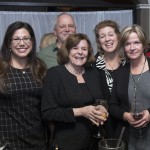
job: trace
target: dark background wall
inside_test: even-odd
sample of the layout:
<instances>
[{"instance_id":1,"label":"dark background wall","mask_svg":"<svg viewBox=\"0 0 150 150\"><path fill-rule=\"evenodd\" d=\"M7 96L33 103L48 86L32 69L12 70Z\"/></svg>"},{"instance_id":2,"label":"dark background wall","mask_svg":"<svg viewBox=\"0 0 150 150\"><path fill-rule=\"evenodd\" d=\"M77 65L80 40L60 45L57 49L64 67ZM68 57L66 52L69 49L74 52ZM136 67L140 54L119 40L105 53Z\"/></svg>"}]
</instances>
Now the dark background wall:
<instances>
[{"instance_id":1,"label":"dark background wall","mask_svg":"<svg viewBox=\"0 0 150 150\"><path fill-rule=\"evenodd\" d=\"M126 9L133 9L135 6L136 1L134 0L85 0L73 0L75 1L67 0L19 0L21 1L17 0L0 0L0 10L4 10L11 11L11 10L16 11L14 10L21 11L23 10L28 11L56 11L63 10L63 8L65 12L66 9L72 11L76 11L82 10L80 11L91 10L107 10Z\"/></svg>"}]
</instances>

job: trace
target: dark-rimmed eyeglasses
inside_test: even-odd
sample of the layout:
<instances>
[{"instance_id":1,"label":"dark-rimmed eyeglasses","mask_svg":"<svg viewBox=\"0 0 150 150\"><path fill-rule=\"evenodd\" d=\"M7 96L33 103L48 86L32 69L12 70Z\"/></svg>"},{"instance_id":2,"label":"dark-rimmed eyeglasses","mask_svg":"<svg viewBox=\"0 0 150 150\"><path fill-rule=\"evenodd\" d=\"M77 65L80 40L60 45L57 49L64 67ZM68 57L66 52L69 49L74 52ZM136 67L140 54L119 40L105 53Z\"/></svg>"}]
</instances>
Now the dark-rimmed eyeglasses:
<instances>
[{"instance_id":1,"label":"dark-rimmed eyeglasses","mask_svg":"<svg viewBox=\"0 0 150 150\"><path fill-rule=\"evenodd\" d=\"M11 39L14 44L18 44L22 41L26 44L30 44L31 42L31 37L27 37L21 38L15 37L17 38L13 38Z\"/></svg>"}]
</instances>

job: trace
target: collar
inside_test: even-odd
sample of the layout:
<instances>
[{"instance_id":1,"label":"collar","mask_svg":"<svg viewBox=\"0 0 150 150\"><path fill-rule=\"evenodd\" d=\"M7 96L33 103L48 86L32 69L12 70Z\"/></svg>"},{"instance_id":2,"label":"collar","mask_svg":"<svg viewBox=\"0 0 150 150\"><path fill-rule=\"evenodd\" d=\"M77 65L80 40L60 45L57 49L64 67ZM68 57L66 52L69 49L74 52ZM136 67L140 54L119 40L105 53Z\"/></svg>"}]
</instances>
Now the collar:
<instances>
[{"instance_id":1,"label":"collar","mask_svg":"<svg viewBox=\"0 0 150 150\"><path fill-rule=\"evenodd\" d=\"M96 60L96 67L103 70L107 70L106 67L106 65L104 59L104 55L99 55ZM126 59L121 58L121 64L119 65L124 66L126 62Z\"/></svg>"},{"instance_id":2,"label":"collar","mask_svg":"<svg viewBox=\"0 0 150 150\"><path fill-rule=\"evenodd\" d=\"M55 52L56 52L60 49L57 47L56 47L52 50Z\"/></svg>"},{"instance_id":3,"label":"collar","mask_svg":"<svg viewBox=\"0 0 150 150\"><path fill-rule=\"evenodd\" d=\"M55 52L56 52L60 49L57 47L57 43L55 43L51 45L54 53Z\"/></svg>"}]
</instances>

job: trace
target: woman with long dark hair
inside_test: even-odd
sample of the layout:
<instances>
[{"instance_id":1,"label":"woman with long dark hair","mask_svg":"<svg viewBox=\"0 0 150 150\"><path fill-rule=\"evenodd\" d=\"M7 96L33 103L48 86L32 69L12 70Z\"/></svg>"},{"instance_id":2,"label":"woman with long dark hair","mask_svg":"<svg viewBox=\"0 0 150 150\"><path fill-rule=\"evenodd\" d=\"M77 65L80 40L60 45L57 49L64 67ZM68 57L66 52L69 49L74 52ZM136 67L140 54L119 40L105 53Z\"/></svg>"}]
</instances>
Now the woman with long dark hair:
<instances>
[{"instance_id":1,"label":"woman with long dark hair","mask_svg":"<svg viewBox=\"0 0 150 150\"><path fill-rule=\"evenodd\" d=\"M0 138L7 142L5 149L26 150L46 150L46 144L44 126L42 122L40 110L41 96L42 89L42 85L46 71L45 64L41 60L36 57L36 41L34 32L32 28L28 23L24 22L17 21L9 25L6 31L1 49L0 70L0 131Z\"/></svg>"}]
</instances>

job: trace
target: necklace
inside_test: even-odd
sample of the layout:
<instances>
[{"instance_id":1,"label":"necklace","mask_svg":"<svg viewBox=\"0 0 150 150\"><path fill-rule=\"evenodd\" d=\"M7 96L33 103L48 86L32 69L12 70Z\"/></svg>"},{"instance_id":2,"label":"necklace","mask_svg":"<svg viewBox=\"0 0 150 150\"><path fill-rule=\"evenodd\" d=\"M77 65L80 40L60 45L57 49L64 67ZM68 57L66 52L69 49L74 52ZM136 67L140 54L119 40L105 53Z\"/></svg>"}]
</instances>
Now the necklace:
<instances>
[{"instance_id":1,"label":"necklace","mask_svg":"<svg viewBox=\"0 0 150 150\"><path fill-rule=\"evenodd\" d=\"M68 65L65 65L65 66L69 72L70 72L75 75L82 75L85 71L83 68L81 71L77 71L72 68Z\"/></svg>"},{"instance_id":2,"label":"necklace","mask_svg":"<svg viewBox=\"0 0 150 150\"><path fill-rule=\"evenodd\" d=\"M104 56L105 61L106 60L105 64L106 62L111 69L111 72L115 71L114 70L114 68L116 64L118 61L118 60L117 58L113 65L112 65L108 62L108 58L107 60Z\"/></svg>"},{"instance_id":3,"label":"necklace","mask_svg":"<svg viewBox=\"0 0 150 150\"><path fill-rule=\"evenodd\" d=\"M136 82L135 80L130 70L130 75L133 83L134 85L134 98L136 101L136 94L138 86L138 84L143 74L143 71L146 63L146 59L145 57L145 62L144 63L140 74Z\"/></svg>"}]
</instances>

